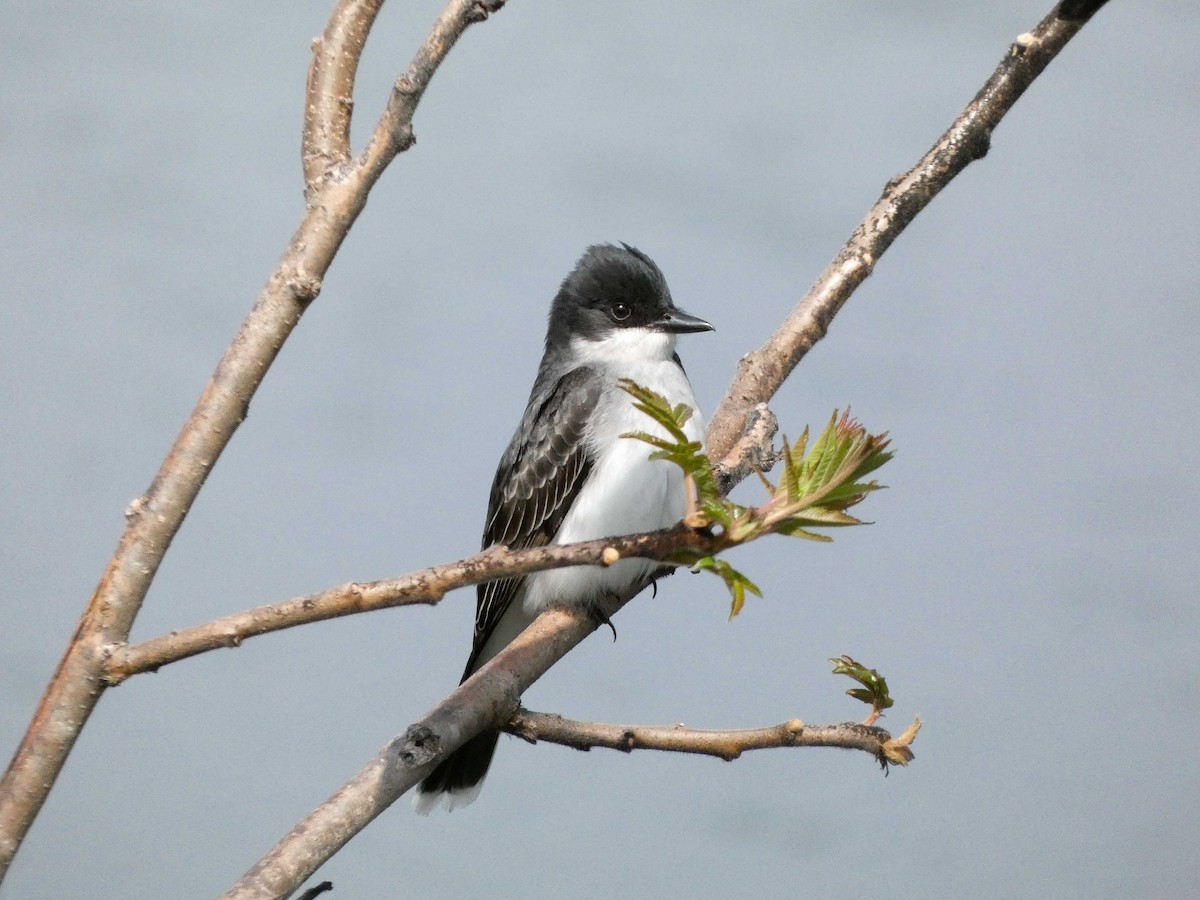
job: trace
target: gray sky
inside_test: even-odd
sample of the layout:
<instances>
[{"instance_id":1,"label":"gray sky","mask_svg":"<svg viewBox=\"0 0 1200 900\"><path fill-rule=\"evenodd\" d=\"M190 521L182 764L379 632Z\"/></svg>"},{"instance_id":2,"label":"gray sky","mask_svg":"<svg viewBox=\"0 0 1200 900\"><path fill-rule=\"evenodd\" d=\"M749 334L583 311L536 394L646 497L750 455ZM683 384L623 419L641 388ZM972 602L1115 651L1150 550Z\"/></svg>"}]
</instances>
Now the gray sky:
<instances>
[{"instance_id":1,"label":"gray sky","mask_svg":"<svg viewBox=\"0 0 1200 900\"><path fill-rule=\"evenodd\" d=\"M423 820L398 803L321 870L340 897L561 895L726 897L755 891L850 898L881 890L894 897L1184 897L1198 881L1196 772L1200 555L1196 343L1200 6L1167 1L1109 4L1050 68L998 129L988 159L971 167L898 241L772 405L790 436L848 403L870 428L890 431L898 452L862 513L874 526L837 533L834 545L773 541L733 556L764 590L732 624L717 580L680 574L618 616L619 641L595 635L526 695L529 707L587 719L726 727L862 718L825 660L846 652L883 671L898 701L883 723L897 731L921 714L916 764L885 779L866 756L835 751L757 752L736 762L503 744L478 804ZM711 412L741 355L759 344L814 279L891 176L908 168L976 92L1014 37L1040 20L1050 2L951 3L541 4L517 0L459 44L429 90L415 122L419 143L387 172L178 537L135 628L135 639L340 582L387 577L475 550L494 466L519 416L539 357L545 310L559 281L588 242L629 240L658 260L680 305L719 328L680 344L700 402ZM322 29L329 1L288 4L10 4L0 45L0 156L7 176L0 253L0 520L8 591L0 604L0 754L13 749L122 528L124 505L142 491L297 222L302 207L298 147L309 39ZM10 874L6 897L212 897L456 682L469 647L473 591L431 609L391 611L293 630L141 676L104 697ZM367 51L357 95L359 141L441 5L425 0L386 6Z\"/></svg>"}]
</instances>

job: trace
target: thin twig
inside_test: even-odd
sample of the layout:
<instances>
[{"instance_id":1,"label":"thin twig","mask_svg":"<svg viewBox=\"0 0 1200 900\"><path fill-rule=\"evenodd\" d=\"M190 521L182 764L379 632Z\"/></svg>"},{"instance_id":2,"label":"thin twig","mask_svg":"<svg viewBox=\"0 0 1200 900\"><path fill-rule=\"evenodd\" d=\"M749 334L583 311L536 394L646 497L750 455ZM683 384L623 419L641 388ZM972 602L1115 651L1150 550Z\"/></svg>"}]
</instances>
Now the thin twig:
<instances>
[{"instance_id":1,"label":"thin twig","mask_svg":"<svg viewBox=\"0 0 1200 900\"><path fill-rule=\"evenodd\" d=\"M463 30L501 5L487 0L451 0L394 91L364 156L337 177L309 179L307 212L255 304L224 355L146 494L132 502L127 511L127 526L0 785L0 877L1 881L106 685L104 671L107 648L125 643L159 565L213 465L246 415L250 401L274 359L309 304L319 295L324 274L364 205L371 189L393 157L412 143L411 118L428 82ZM319 73L309 80L311 89L333 92L306 100L314 110L306 136L317 156L327 151L338 157L341 119L327 109L329 99L352 82L357 57L352 55L331 75ZM323 40L346 47L357 46L349 31L367 31L374 14L372 4L339 4L335 13L349 16L331 24Z\"/></svg>"},{"instance_id":2,"label":"thin twig","mask_svg":"<svg viewBox=\"0 0 1200 900\"><path fill-rule=\"evenodd\" d=\"M883 728L859 723L844 723L832 725L808 725L796 719L765 728L730 730L698 730L681 725L619 725L569 720L560 716L521 709L508 721L503 730L532 743L543 741L586 751L598 746L630 753L640 749L714 756L730 762L749 750L791 747L834 747L869 752L882 766L894 762L905 766L914 757L908 747L916 733L915 729L896 740Z\"/></svg>"},{"instance_id":3,"label":"thin twig","mask_svg":"<svg viewBox=\"0 0 1200 900\"><path fill-rule=\"evenodd\" d=\"M922 159L906 173L889 181L881 196L810 290L766 343L741 360L733 383L713 416L706 440L713 457L723 456L742 433L747 412L771 398L806 353L827 334L831 321L860 283L869 276L880 257L921 210L968 165L988 153L993 130L1029 86L1095 12L1104 4L1104 0L1076 0L1058 5L1030 34L1019 36L984 87Z\"/></svg>"},{"instance_id":4,"label":"thin twig","mask_svg":"<svg viewBox=\"0 0 1200 900\"><path fill-rule=\"evenodd\" d=\"M211 650L238 646L247 638L321 620L404 605L433 605L453 589L531 572L583 564L608 565L621 558L636 557L665 561L682 549L705 554L713 552L717 540L711 535L679 525L656 532L513 551L498 545L473 556L390 579L366 583L349 583L329 590L247 610L191 628L171 632L134 645L112 647L105 673L107 685L113 686L140 672L154 671L167 664Z\"/></svg>"}]
</instances>

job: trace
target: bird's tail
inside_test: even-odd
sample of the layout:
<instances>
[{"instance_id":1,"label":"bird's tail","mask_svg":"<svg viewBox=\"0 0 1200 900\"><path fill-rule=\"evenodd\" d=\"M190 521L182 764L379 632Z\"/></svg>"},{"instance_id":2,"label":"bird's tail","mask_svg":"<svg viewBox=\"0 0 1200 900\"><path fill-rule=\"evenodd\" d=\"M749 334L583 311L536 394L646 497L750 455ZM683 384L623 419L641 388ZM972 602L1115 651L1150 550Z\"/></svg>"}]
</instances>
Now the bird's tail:
<instances>
[{"instance_id":1,"label":"bird's tail","mask_svg":"<svg viewBox=\"0 0 1200 900\"><path fill-rule=\"evenodd\" d=\"M448 810L471 803L477 798L496 749L500 732L495 730L488 730L472 738L452 753L419 784L414 800L414 808L420 815L428 814L444 796Z\"/></svg>"},{"instance_id":2,"label":"bird's tail","mask_svg":"<svg viewBox=\"0 0 1200 900\"><path fill-rule=\"evenodd\" d=\"M418 814L427 815L444 797L447 810L470 804L477 798L497 747L500 730L487 730L475 736L445 758L417 787L413 804ZM532 621L533 617L523 611L520 602L513 602L491 630L486 640L476 643L464 669L460 683L465 682L506 646Z\"/></svg>"}]
</instances>

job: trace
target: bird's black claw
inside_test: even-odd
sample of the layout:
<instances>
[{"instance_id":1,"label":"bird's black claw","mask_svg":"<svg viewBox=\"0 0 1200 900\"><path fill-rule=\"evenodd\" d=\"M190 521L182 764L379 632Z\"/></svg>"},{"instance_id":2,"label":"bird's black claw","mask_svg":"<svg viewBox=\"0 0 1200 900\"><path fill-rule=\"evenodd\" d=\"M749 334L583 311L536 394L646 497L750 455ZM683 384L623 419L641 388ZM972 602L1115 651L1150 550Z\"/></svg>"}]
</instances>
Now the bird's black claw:
<instances>
[{"instance_id":1,"label":"bird's black claw","mask_svg":"<svg viewBox=\"0 0 1200 900\"><path fill-rule=\"evenodd\" d=\"M608 626L612 632L614 643L617 638L617 633L614 624L609 617L598 604L593 606L590 611L592 617L597 622L597 626Z\"/></svg>"}]
</instances>

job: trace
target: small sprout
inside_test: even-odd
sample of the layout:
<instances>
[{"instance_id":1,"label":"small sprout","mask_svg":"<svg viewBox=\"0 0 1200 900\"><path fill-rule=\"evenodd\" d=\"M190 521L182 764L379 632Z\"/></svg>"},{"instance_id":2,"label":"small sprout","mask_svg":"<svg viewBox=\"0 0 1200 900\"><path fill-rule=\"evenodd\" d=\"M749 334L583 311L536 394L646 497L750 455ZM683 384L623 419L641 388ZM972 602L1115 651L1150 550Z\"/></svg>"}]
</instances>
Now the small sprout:
<instances>
[{"instance_id":1,"label":"small sprout","mask_svg":"<svg viewBox=\"0 0 1200 900\"><path fill-rule=\"evenodd\" d=\"M872 725L881 716L883 711L891 707L894 702L890 696L885 678L873 669L868 669L848 655L844 655L838 658L831 658L834 675L845 675L860 683L864 687L846 690L848 695L872 706L872 711L863 724Z\"/></svg>"},{"instance_id":2,"label":"small sprout","mask_svg":"<svg viewBox=\"0 0 1200 900\"><path fill-rule=\"evenodd\" d=\"M619 553L614 547L605 547L601 554L601 561L606 566L610 566L616 563L621 558Z\"/></svg>"},{"instance_id":3,"label":"small sprout","mask_svg":"<svg viewBox=\"0 0 1200 900\"><path fill-rule=\"evenodd\" d=\"M635 407L655 421L671 436L667 439L642 431L623 434L622 437L638 439L658 449L650 455L652 459L667 459L679 466L694 485L696 498L693 519L698 524L692 527L702 527L713 522L727 526L728 503L718 490L710 462L704 453L701 442L689 440L683 428L694 412L683 403L672 407L664 397L624 378L619 384L636 400Z\"/></svg>"}]
</instances>

